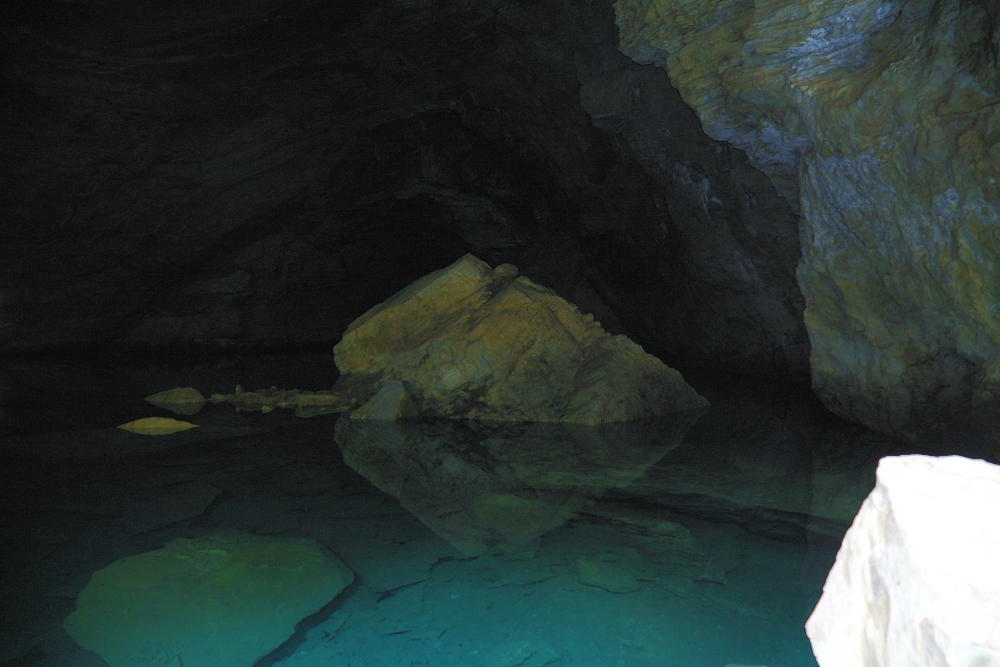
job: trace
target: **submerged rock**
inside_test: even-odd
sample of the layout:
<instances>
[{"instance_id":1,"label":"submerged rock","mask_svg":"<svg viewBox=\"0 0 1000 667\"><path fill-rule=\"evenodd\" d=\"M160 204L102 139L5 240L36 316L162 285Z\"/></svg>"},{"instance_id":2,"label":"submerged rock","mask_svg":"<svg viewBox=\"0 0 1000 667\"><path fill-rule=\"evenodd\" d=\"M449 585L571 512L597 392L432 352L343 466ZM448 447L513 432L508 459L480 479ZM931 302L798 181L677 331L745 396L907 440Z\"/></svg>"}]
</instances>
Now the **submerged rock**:
<instances>
[{"instance_id":1,"label":"submerged rock","mask_svg":"<svg viewBox=\"0 0 1000 667\"><path fill-rule=\"evenodd\" d=\"M78 644L99 654L111 667L134 667L138 665L182 665L186 667L249 667L289 638L299 621L323 607L353 581L353 572L336 557L313 540L264 537L242 532L223 532L195 539L175 539L161 549L124 558L93 574L89 584L78 597L76 610L65 620L64 627Z\"/></svg>"},{"instance_id":2,"label":"submerged rock","mask_svg":"<svg viewBox=\"0 0 1000 667\"><path fill-rule=\"evenodd\" d=\"M351 399L342 392L335 392L328 390L317 390L281 389L274 387L250 391L245 391L241 385L237 384L232 394L213 393L208 400L214 404L228 403L238 412L255 412L268 413L277 408L294 410L296 416L307 417L344 411L351 406Z\"/></svg>"},{"instance_id":3,"label":"submerged rock","mask_svg":"<svg viewBox=\"0 0 1000 667\"><path fill-rule=\"evenodd\" d=\"M821 0L774 0L765 4L741 0L619 0L615 3L623 51L639 63L661 65L711 136L739 146L801 213L802 257L796 277L806 301L804 317L811 345L810 365L816 394L836 413L880 431L912 437L941 420L966 420L971 408L985 423L996 416L1000 389L1000 189L1000 72L996 53L1000 38L1000 3L951 0L896 2Z\"/></svg>"},{"instance_id":4,"label":"submerged rock","mask_svg":"<svg viewBox=\"0 0 1000 667\"><path fill-rule=\"evenodd\" d=\"M455 418L595 424L643 418L708 405L680 375L624 336L611 336L593 319L548 289L518 274L516 266L502 265L493 269L472 255L465 255L447 268L428 274L354 320L333 352L342 375L335 389L347 390L358 399L356 417L394 418L413 412L410 401L419 415ZM378 406L363 405L370 400L378 401Z\"/></svg>"},{"instance_id":5,"label":"submerged rock","mask_svg":"<svg viewBox=\"0 0 1000 667\"><path fill-rule=\"evenodd\" d=\"M576 563L577 572L580 583L599 588L612 593L625 593L637 591L641 588L641 584L632 573L622 567L613 560L607 560L595 558L577 558Z\"/></svg>"},{"instance_id":6,"label":"submerged rock","mask_svg":"<svg viewBox=\"0 0 1000 667\"><path fill-rule=\"evenodd\" d=\"M875 665L882 667L950 667L1000 664L1000 578L996 572L1000 557L1000 526L995 519L995 509L1000 503L1000 466L956 456L940 458L915 455L883 458L878 467L876 487L867 498L844 539L818 605L805 626L820 666Z\"/></svg>"}]
</instances>

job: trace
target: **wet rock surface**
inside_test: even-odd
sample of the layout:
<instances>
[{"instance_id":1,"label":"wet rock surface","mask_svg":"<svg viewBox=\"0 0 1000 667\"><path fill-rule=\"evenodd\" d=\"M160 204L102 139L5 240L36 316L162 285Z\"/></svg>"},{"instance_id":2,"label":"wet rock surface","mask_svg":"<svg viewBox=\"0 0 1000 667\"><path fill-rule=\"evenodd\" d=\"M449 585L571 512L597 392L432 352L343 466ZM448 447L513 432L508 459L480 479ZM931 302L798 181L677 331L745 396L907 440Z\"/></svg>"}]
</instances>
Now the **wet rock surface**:
<instances>
[{"instance_id":1,"label":"wet rock surface","mask_svg":"<svg viewBox=\"0 0 1000 667\"><path fill-rule=\"evenodd\" d=\"M636 60L665 68L687 103L695 109L710 136L733 143L770 177L778 191L802 213L802 260L796 274L806 301L805 320L811 345L810 366L815 390L833 411L870 427L910 437L944 423L977 422L972 431L988 430L997 417L1000 338L998 319L1000 193L997 166L1000 155L1000 11L995 3L925 0L904 3L779 0L764 7L740 0L685 2L675 0L621 0L615 4L624 50Z\"/></svg>"},{"instance_id":2,"label":"wet rock surface","mask_svg":"<svg viewBox=\"0 0 1000 667\"><path fill-rule=\"evenodd\" d=\"M679 374L623 335L611 336L594 319L548 289L519 274L517 267L506 263L494 268L469 254L454 263L419 279L386 301L371 308L351 324L333 351L341 375L335 390L354 397L360 407L350 415L354 418L392 420L414 416L529 422L567 422L593 425L641 419L704 407L707 403Z\"/></svg>"},{"instance_id":3,"label":"wet rock surface","mask_svg":"<svg viewBox=\"0 0 1000 667\"><path fill-rule=\"evenodd\" d=\"M219 531L192 539L178 538L159 549L123 558L95 572L78 597L75 611L65 620L64 629L82 646L99 654L111 667L132 667L143 664L176 664L194 667L244 666L254 664L292 636L297 623L329 603L354 580L353 572L344 563L313 540L266 537L238 531Z\"/></svg>"}]
</instances>

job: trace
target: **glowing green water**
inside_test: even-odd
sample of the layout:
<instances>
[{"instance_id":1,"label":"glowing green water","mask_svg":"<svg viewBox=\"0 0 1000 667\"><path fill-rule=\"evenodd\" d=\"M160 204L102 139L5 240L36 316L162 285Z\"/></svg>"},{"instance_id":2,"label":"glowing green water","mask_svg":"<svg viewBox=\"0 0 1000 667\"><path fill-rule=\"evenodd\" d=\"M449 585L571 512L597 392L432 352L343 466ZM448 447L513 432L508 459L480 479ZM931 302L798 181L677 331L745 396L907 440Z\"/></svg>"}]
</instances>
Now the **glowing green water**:
<instances>
[{"instance_id":1,"label":"glowing green water","mask_svg":"<svg viewBox=\"0 0 1000 667\"><path fill-rule=\"evenodd\" d=\"M193 538L221 529L317 540L339 556L357 575L354 583L258 665L359 667L408 665L513 667L518 666L723 667L728 664L809 667L815 666L803 629L848 522L872 484L875 460L900 448L878 436L836 421L798 392L704 377L694 384L714 405L701 416L608 431L428 423L399 428L338 423L336 414L301 420L287 413L234 413L229 406L210 406L188 418L200 427L164 437L141 436L111 428L133 418L168 414L142 402L142 396L175 386L195 385L207 393L243 386L329 387L329 359L278 360L186 368L11 363L4 384L3 448L10 459L2 483L8 566L4 568L0 665L85 667L107 664L74 644L61 626L92 573L121 558L157 549L176 537ZM240 641L220 628L220 642Z\"/></svg>"}]
</instances>

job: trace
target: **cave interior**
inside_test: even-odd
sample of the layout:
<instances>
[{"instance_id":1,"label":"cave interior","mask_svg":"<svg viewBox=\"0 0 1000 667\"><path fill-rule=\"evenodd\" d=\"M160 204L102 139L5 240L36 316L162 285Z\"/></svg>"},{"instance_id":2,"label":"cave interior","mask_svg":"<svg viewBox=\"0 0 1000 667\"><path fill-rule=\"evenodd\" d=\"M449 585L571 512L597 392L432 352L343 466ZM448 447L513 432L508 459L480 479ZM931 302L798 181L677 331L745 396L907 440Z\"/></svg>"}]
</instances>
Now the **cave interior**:
<instances>
[{"instance_id":1,"label":"cave interior","mask_svg":"<svg viewBox=\"0 0 1000 667\"><path fill-rule=\"evenodd\" d=\"M785 184L733 141L711 136L663 67L623 54L615 3L607 0L178 0L11 0L0 8L0 84L5 128L0 176L0 436L6 540L0 662L4 667L197 666L592 665L817 666L802 626L817 600L841 539L873 483L878 458L900 453L963 454L998 462L997 441L957 439L944 430L915 438L850 417L855 404L813 390L807 308L796 270L817 241ZM174 387L197 387L206 397L267 388L327 390L339 380L332 349L356 318L416 280L467 254L496 267L507 263L673 368L711 404L702 413L603 428L426 420L388 424L211 403L188 415L151 406L143 397ZM81 593L102 569L187 539L214 539L220 529L275 540L312 539L354 571L350 579L260 642L277 621L247 602L222 597L192 608L142 587L121 593L153 600L125 611ZM152 437L113 428L146 415L195 422L198 428ZM968 362L957 351L928 362L941 377ZM66 619L109 613L86 632ZM197 553L238 553L212 543Z\"/></svg>"}]
</instances>

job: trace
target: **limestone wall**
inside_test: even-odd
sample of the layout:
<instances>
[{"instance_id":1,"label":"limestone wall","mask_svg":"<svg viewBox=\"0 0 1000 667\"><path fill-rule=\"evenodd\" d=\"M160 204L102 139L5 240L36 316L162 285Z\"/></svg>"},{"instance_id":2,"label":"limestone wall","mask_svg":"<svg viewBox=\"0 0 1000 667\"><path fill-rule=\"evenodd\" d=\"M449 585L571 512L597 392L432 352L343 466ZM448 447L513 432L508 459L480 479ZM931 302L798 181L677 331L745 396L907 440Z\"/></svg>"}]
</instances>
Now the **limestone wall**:
<instances>
[{"instance_id":1,"label":"limestone wall","mask_svg":"<svg viewBox=\"0 0 1000 667\"><path fill-rule=\"evenodd\" d=\"M811 343L810 364L814 387L826 404L840 414L881 430L906 434L950 415L991 407L1000 393L1000 115L1000 4L983 1L941 0L859 0L617 0L616 8L622 51L639 62L661 65L700 118L708 134L739 146L801 213L802 258L796 275L806 300L805 320Z\"/></svg>"}]
</instances>

